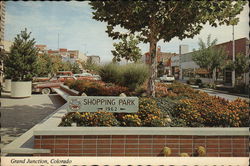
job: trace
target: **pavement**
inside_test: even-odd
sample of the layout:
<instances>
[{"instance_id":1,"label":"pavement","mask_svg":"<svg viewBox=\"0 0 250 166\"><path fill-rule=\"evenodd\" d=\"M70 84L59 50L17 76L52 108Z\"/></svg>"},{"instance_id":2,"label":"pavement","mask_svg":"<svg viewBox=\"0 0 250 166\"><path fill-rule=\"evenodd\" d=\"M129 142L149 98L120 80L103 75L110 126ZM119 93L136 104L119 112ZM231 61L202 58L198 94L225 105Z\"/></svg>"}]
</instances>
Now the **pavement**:
<instances>
[{"instance_id":1,"label":"pavement","mask_svg":"<svg viewBox=\"0 0 250 166\"><path fill-rule=\"evenodd\" d=\"M58 108L64 104L65 102L59 95L55 94L46 95L36 94L32 94L32 96L28 98L18 99L13 99L9 97L11 95L8 93L3 93L0 99L1 103L1 109L0 107L1 116L1 142L0 146L1 148L5 145L11 143L15 139L40 122L46 117L52 113Z\"/></svg>"}]
</instances>

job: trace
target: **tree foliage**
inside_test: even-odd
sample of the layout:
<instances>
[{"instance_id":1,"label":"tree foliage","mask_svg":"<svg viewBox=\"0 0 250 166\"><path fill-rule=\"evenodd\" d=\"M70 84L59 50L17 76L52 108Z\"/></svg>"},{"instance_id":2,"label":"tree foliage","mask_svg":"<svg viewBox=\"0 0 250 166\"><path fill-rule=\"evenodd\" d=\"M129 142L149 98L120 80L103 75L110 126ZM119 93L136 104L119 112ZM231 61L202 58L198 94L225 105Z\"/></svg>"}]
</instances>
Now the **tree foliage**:
<instances>
[{"instance_id":1,"label":"tree foliage","mask_svg":"<svg viewBox=\"0 0 250 166\"><path fill-rule=\"evenodd\" d=\"M155 1L151 0L147 1L117 1L112 0L108 1L91 1L90 4L93 10L93 18L99 21L103 21L107 23L107 34L114 39L125 37L131 34L135 34L142 41L150 44L149 52L151 56L151 63L150 78L148 84L148 93L155 97L155 91L154 80L156 77L157 70L156 59L156 51L157 43L160 39L168 43L173 37L178 37L179 39L190 38L200 33L200 31L207 22L212 26L216 27L216 26L224 24L228 25L237 23L239 19L235 17L243 10L243 6L248 2L244 1L198 1L194 0L188 1ZM129 30L127 33L121 33L114 30L118 27Z\"/></svg>"},{"instance_id":2,"label":"tree foliage","mask_svg":"<svg viewBox=\"0 0 250 166\"><path fill-rule=\"evenodd\" d=\"M240 53L236 54L234 63L232 60L228 60L228 62L226 66L226 68L233 70L235 70L236 73L239 77L242 74L249 72L250 62L250 61L249 57L244 55L245 54Z\"/></svg>"},{"instance_id":3,"label":"tree foliage","mask_svg":"<svg viewBox=\"0 0 250 166\"><path fill-rule=\"evenodd\" d=\"M37 61L37 75L38 77L47 76L50 74L53 74L52 70L53 68L53 63L51 57L48 56L50 55L45 54L43 55L38 56Z\"/></svg>"},{"instance_id":4,"label":"tree foliage","mask_svg":"<svg viewBox=\"0 0 250 166\"><path fill-rule=\"evenodd\" d=\"M9 56L6 59L4 63L5 65L5 71L10 75L12 80L15 81L25 81L32 80L32 77L36 75L37 73L37 69L36 65L37 57L38 50L35 47L35 39L30 39L31 32L29 33L28 34L26 27L24 31L23 31L15 37L13 44L11 47Z\"/></svg>"},{"instance_id":5,"label":"tree foliage","mask_svg":"<svg viewBox=\"0 0 250 166\"><path fill-rule=\"evenodd\" d=\"M217 43L217 39L213 39L215 40L211 41L211 36L210 34L207 38L207 43L205 43L200 37L198 45L199 45L199 50L193 52L192 57L193 55L193 59L196 63L198 65L202 68L206 69L211 73L217 68L221 68L225 63L227 56L225 51L224 48L220 47L215 47L216 43Z\"/></svg>"},{"instance_id":6,"label":"tree foliage","mask_svg":"<svg viewBox=\"0 0 250 166\"><path fill-rule=\"evenodd\" d=\"M87 59L87 61L82 63L82 65L83 69L96 73L99 71L100 66L94 63L94 61L93 63L91 59Z\"/></svg>"},{"instance_id":7,"label":"tree foliage","mask_svg":"<svg viewBox=\"0 0 250 166\"><path fill-rule=\"evenodd\" d=\"M141 58L142 54L141 55L141 50L137 45L139 44L139 40L135 38L134 39L134 35L130 35L129 37L122 37L122 41L118 43L114 43L113 45L115 49L111 51L113 55L116 60L116 61L120 62L122 58L124 58L128 61L131 61L136 62Z\"/></svg>"}]
</instances>

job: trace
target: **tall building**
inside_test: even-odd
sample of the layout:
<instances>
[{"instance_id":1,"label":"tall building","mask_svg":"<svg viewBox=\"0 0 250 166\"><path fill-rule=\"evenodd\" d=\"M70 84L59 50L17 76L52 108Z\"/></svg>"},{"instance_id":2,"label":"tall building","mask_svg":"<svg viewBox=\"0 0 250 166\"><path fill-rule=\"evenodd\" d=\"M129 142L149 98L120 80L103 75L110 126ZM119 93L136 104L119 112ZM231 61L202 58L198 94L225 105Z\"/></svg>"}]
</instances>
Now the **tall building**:
<instances>
[{"instance_id":1,"label":"tall building","mask_svg":"<svg viewBox=\"0 0 250 166\"><path fill-rule=\"evenodd\" d=\"M6 10L5 6L5 2L4 1L0 1L0 42L4 40L4 32L5 18L5 10Z\"/></svg>"},{"instance_id":2,"label":"tall building","mask_svg":"<svg viewBox=\"0 0 250 166\"><path fill-rule=\"evenodd\" d=\"M91 56L87 56L88 60L90 60L91 63L100 64L100 56L92 55Z\"/></svg>"}]
</instances>

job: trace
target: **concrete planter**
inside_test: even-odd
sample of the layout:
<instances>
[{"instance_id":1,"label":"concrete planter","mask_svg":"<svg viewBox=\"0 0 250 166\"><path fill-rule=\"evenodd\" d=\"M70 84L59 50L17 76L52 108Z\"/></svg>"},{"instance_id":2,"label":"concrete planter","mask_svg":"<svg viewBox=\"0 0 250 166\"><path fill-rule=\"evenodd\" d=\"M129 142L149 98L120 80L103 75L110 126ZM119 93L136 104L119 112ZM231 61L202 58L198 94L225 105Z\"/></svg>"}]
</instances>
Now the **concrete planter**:
<instances>
[{"instance_id":1,"label":"concrete planter","mask_svg":"<svg viewBox=\"0 0 250 166\"><path fill-rule=\"evenodd\" d=\"M5 79L5 86L4 91L9 92L11 92L11 79Z\"/></svg>"},{"instance_id":2,"label":"concrete planter","mask_svg":"<svg viewBox=\"0 0 250 166\"><path fill-rule=\"evenodd\" d=\"M14 98L21 98L30 97L32 92L32 82L30 81L12 81L11 84L11 97Z\"/></svg>"}]
</instances>

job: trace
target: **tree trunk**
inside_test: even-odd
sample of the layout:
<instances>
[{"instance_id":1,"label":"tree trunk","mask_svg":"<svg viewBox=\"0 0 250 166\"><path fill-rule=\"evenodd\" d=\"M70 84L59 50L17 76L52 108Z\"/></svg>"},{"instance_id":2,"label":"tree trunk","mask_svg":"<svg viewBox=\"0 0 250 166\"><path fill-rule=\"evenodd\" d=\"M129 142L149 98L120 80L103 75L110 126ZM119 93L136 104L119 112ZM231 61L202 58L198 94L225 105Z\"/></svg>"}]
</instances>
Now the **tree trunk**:
<instances>
[{"instance_id":1,"label":"tree trunk","mask_svg":"<svg viewBox=\"0 0 250 166\"><path fill-rule=\"evenodd\" d=\"M150 49L149 53L151 58L150 59L150 77L148 82L148 86L147 91L148 89L148 94L153 97L155 97L155 82L157 71L157 61L156 50L157 40L151 40L150 43Z\"/></svg>"},{"instance_id":2,"label":"tree trunk","mask_svg":"<svg viewBox=\"0 0 250 166\"><path fill-rule=\"evenodd\" d=\"M215 83L216 77L216 69L217 68L213 69L212 78L213 83Z\"/></svg>"}]
</instances>

